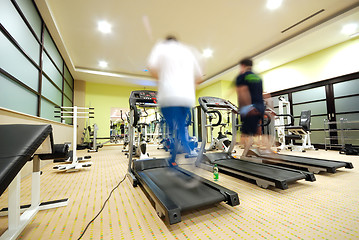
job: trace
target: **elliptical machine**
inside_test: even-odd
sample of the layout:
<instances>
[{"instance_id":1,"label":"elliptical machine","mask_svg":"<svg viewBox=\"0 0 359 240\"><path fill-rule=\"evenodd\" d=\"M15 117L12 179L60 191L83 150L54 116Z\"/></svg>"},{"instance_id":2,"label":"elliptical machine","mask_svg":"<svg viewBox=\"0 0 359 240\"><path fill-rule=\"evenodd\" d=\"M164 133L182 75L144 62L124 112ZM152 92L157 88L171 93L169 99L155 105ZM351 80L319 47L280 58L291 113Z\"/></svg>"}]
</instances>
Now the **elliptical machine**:
<instances>
[{"instance_id":1,"label":"elliptical machine","mask_svg":"<svg viewBox=\"0 0 359 240\"><path fill-rule=\"evenodd\" d=\"M211 151L220 150L224 152L228 152L231 144L231 142L227 136L228 135L232 135L232 133L227 131L224 133L222 132L223 128L229 124L229 113L227 119L227 123L222 123L222 115L218 110L214 110L212 111L208 111L207 113L209 121L210 124L205 126L210 128L211 138L211 142L209 148L206 149L206 151ZM218 127L216 126L220 126L220 130L218 133L217 139L213 137L213 133L214 127ZM218 119L216 123L212 123L213 119Z\"/></svg>"},{"instance_id":2,"label":"elliptical machine","mask_svg":"<svg viewBox=\"0 0 359 240\"><path fill-rule=\"evenodd\" d=\"M132 149L132 155L142 160L143 159L148 159L149 157L149 153L147 153L147 143L145 139L144 134L146 128L148 124L146 123L141 123L137 122L139 121L141 117L148 117L148 113L146 116L141 116L141 110L136 108L135 115L134 113L135 122L134 127L131 134L136 135L135 133L137 132L137 139L135 140L135 144L133 144ZM129 156L129 152L127 152L126 155ZM131 149L131 147L129 144L129 149Z\"/></svg>"},{"instance_id":3,"label":"elliptical machine","mask_svg":"<svg viewBox=\"0 0 359 240\"><path fill-rule=\"evenodd\" d=\"M141 159L146 159L149 157L149 153L147 153L147 143L144 136L145 134L142 132L146 131L146 127L149 125L146 123L138 123L137 126L137 131L138 133L136 145L134 146L135 150L135 152L134 156L138 157Z\"/></svg>"}]
</instances>

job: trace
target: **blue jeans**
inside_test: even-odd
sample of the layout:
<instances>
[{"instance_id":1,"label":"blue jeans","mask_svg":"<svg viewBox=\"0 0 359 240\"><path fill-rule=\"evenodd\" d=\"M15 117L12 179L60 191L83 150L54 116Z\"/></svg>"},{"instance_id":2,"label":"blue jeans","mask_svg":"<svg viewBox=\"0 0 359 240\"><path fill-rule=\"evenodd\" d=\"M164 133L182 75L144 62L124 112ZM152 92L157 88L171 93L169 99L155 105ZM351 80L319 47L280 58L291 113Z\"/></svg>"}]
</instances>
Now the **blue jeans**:
<instances>
[{"instance_id":1,"label":"blue jeans","mask_svg":"<svg viewBox=\"0 0 359 240\"><path fill-rule=\"evenodd\" d=\"M189 145L189 139L188 130L186 124L186 119L190 114L190 107L161 107L161 111L165 119L169 129L170 136L172 136L174 140L174 146L171 147L171 155L170 164L175 162L178 149L181 144L186 152L190 153L191 149Z\"/></svg>"}]
</instances>

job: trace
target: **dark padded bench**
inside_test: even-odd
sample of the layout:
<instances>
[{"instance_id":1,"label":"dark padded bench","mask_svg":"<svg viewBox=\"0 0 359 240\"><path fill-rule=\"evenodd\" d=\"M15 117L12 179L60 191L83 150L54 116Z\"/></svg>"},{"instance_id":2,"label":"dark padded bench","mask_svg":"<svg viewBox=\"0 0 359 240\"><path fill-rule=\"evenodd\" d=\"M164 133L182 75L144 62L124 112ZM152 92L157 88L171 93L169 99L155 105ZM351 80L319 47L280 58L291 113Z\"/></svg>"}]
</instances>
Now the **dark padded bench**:
<instances>
[{"instance_id":1,"label":"dark padded bench","mask_svg":"<svg viewBox=\"0 0 359 240\"><path fill-rule=\"evenodd\" d=\"M44 210L68 205L68 198L64 199L40 203L40 159L46 159L58 157L62 157L68 153L68 147L59 145L57 154L54 150L52 130L52 125L37 125L11 124L9 125L0 125L0 194L1 196L8 187L8 208L0 210L1 216L8 215L8 229L0 237L0 239L14 239L18 236L39 210ZM33 165L31 197L31 204L20 207L20 188L21 170L28 161L32 161Z\"/></svg>"},{"instance_id":2,"label":"dark padded bench","mask_svg":"<svg viewBox=\"0 0 359 240\"><path fill-rule=\"evenodd\" d=\"M51 125L35 125L15 124L13 125L0 125L0 196L4 192L9 185L22 168L31 158L36 151L45 140L48 137L50 137L50 141L53 142L52 133L52 129Z\"/></svg>"}]
</instances>

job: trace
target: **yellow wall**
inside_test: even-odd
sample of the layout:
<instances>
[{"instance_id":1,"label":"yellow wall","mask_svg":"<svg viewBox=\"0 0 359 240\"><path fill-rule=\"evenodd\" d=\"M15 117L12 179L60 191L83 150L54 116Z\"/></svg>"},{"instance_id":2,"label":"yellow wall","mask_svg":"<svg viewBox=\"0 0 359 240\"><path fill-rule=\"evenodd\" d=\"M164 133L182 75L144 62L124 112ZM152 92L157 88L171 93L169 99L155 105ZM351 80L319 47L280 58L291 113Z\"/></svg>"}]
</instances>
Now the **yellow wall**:
<instances>
[{"instance_id":1,"label":"yellow wall","mask_svg":"<svg viewBox=\"0 0 359 240\"><path fill-rule=\"evenodd\" d=\"M95 118L90 120L90 124L96 123L99 128L98 133L98 137L110 137L110 116L112 107L123 108L129 108L129 98L131 91L145 89L140 87L130 87L117 85L99 84L101 83L86 82L85 93L85 105L88 107L95 107ZM147 88L146 89L151 90L154 88ZM103 142L104 140L98 141Z\"/></svg>"},{"instance_id":2,"label":"yellow wall","mask_svg":"<svg viewBox=\"0 0 359 240\"><path fill-rule=\"evenodd\" d=\"M359 71L359 38L355 38L306 56L260 74L263 78L264 90L268 92L272 92L302 85L352 73Z\"/></svg>"},{"instance_id":3,"label":"yellow wall","mask_svg":"<svg viewBox=\"0 0 359 240\"><path fill-rule=\"evenodd\" d=\"M236 94L234 90L234 88L232 88L232 82L223 80L220 80L208 86L198 90L196 92L197 99L200 97L204 96L208 96L222 98L228 100L229 100L233 103L236 104L237 100L236 99Z\"/></svg>"}]
</instances>

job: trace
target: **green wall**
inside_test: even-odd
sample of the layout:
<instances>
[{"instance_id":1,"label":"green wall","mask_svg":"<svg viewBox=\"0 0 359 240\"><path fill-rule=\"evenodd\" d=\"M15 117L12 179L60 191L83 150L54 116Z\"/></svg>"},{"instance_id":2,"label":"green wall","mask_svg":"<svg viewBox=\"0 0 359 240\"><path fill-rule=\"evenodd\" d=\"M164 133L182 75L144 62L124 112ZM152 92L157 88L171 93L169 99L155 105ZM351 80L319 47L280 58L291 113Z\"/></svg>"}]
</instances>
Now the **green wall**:
<instances>
[{"instance_id":1,"label":"green wall","mask_svg":"<svg viewBox=\"0 0 359 240\"><path fill-rule=\"evenodd\" d=\"M132 87L116 85L101 84L99 83L86 82L85 98L85 102L86 106L95 108L95 118L90 120L91 124L95 123L99 126L98 137L110 137L110 116L112 107L123 108L129 108L129 97L131 92L135 90L140 90L145 88L138 87ZM146 88L147 90L153 90L153 88Z\"/></svg>"}]
</instances>

